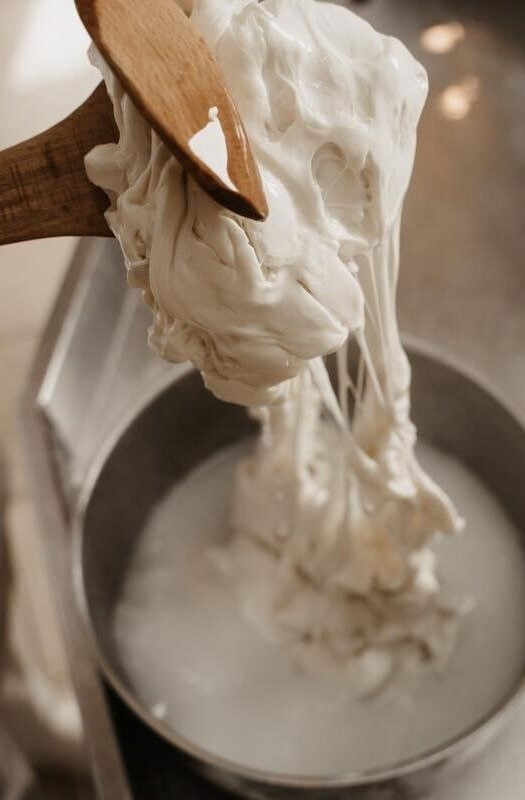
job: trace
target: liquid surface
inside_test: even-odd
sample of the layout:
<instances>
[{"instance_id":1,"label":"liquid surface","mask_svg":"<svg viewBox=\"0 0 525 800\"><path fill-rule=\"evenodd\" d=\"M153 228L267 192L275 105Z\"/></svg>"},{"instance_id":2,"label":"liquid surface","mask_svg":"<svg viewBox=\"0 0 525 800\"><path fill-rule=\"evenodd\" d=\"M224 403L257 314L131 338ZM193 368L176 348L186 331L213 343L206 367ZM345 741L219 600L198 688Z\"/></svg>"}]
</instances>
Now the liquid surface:
<instances>
[{"instance_id":1,"label":"liquid surface","mask_svg":"<svg viewBox=\"0 0 525 800\"><path fill-rule=\"evenodd\" d=\"M222 757L246 765L279 773L332 774L383 766L417 755L463 733L509 695L522 674L525 663L525 631L521 622L525 605L525 559L516 530L484 486L456 460L423 445L418 450L422 462L462 509L467 519L466 531L456 539L444 539L436 544L444 599L471 594L476 604L462 623L460 639L444 672L432 665L392 678L381 691L363 700L352 695L352 685L346 674L324 676L301 672L284 647L265 640L240 612L232 586L219 574L208 549L227 540L236 464L247 448L239 445L216 455L178 484L153 512L138 541L114 616L113 629L122 665L139 700L180 735Z\"/></svg>"}]
</instances>

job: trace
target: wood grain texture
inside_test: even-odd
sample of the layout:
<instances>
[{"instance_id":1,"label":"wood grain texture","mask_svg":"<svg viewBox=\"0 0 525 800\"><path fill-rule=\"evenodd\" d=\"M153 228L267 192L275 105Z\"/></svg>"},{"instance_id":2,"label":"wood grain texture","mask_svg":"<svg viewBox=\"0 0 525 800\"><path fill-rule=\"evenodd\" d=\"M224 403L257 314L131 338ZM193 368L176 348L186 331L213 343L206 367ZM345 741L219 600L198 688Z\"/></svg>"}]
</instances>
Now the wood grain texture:
<instances>
[{"instance_id":1,"label":"wood grain texture","mask_svg":"<svg viewBox=\"0 0 525 800\"><path fill-rule=\"evenodd\" d=\"M104 85L100 85L84 104L65 120L36 137L0 153L0 245L24 240L66 235L112 236L103 215L109 203L106 195L90 183L85 172L84 155L98 144L117 141L118 137L111 104Z\"/></svg>"},{"instance_id":2,"label":"wood grain texture","mask_svg":"<svg viewBox=\"0 0 525 800\"><path fill-rule=\"evenodd\" d=\"M207 45L174 0L76 0L78 12L91 37L141 112L185 168L203 189L221 204L242 215L256 219L265 219L268 209L257 165L253 157L242 122L226 87L224 78ZM208 124L210 110L217 107L228 150L228 174L238 192L228 187L207 164L196 157L188 146L190 139Z\"/></svg>"}]
</instances>

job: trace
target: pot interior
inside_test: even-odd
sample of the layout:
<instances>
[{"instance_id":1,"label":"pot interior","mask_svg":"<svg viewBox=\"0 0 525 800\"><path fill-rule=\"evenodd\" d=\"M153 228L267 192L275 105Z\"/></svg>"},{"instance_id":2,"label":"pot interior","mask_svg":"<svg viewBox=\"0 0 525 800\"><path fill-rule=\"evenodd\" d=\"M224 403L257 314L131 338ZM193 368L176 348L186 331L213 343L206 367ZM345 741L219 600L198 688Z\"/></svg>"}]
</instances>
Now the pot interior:
<instances>
[{"instance_id":1,"label":"pot interior","mask_svg":"<svg viewBox=\"0 0 525 800\"><path fill-rule=\"evenodd\" d=\"M242 771L243 765L271 773L270 764L276 764L275 753L268 762L236 758L219 744L227 737L222 722L213 740L200 741L183 722L184 713L163 723L163 697L145 693L135 678L142 667L151 671L166 654L165 640L160 633L142 653L136 650L134 656L121 642L115 621L135 552L153 510L162 505L171 490L191 472L224 449L253 435L255 427L243 408L219 402L203 386L199 375L193 370L181 369L180 377L151 400L119 438L103 464L88 499L83 520L81 559L82 586L89 619L103 665L116 688L148 724L173 743L205 762L223 758ZM477 476L499 502L521 537L525 526L525 499L520 478L525 472L525 432L519 422L494 397L466 375L442 361L415 349L410 354L413 372L413 418L422 440L453 456ZM522 662L507 674L499 696L485 714L473 718L455 738L479 728L516 693L525 671L525 649ZM275 773L298 774L299 766L285 759ZM162 592L169 592L169 580L163 589L162 578L148 591L156 594L162 610ZM173 538L185 512L179 505L173 514ZM378 770L395 765L396 758L387 763L363 763L363 768ZM523 538L519 538L516 549L525 571ZM174 580L183 579L184 567L174 566ZM334 760L332 775L344 772L343 765ZM312 774L331 774L328 762L326 770L314 768ZM261 717L261 709L253 711L254 726ZM412 754L415 767L423 753ZM357 760L347 771L356 772L359 764ZM188 646L181 640L181 659ZM210 607L210 625L216 624ZM195 638L202 632L195 624ZM216 468L226 474L228 466ZM209 657L204 649L202 659Z\"/></svg>"}]
</instances>

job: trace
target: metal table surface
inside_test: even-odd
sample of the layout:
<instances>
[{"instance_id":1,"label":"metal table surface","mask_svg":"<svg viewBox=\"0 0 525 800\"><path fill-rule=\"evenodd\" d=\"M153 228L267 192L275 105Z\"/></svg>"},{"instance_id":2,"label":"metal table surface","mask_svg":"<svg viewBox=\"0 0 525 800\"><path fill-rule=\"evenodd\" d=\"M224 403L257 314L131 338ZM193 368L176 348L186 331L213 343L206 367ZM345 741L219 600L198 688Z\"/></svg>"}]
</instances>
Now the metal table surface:
<instances>
[{"instance_id":1,"label":"metal table surface","mask_svg":"<svg viewBox=\"0 0 525 800\"><path fill-rule=\"evenodd\" d=\"M429 70L432 90L421 125L415 176L405 208L399 305L402 330L434 343L490 380L525 414L525 266L522 254L525 218L522 188L525 184L525 13L520 2L497 4L476 0L371 0L361 12L383 31L399 35ZM73 598L69 553L69 520L90 461L119 416L171 368L148 351L145 341L148 316L136 293L126 289L121 259L114 241L85 240L77 252L39 350L24 400L25 432L49 569L53 578L74 680L81 705L95 780L101 800L215 800L226 796L181 769L173 750L142 725L104 682L91 658ZM430 800L521 800L525 795L525 707L478 761L445 778ZM420 33L431 25L460 19L466 35L448 54L430 54L422 48ZM467 97L467 115L452 120L444 98L451 86ZM380 800L396 800L386 793Z\"/></svg>"}]
</instances>

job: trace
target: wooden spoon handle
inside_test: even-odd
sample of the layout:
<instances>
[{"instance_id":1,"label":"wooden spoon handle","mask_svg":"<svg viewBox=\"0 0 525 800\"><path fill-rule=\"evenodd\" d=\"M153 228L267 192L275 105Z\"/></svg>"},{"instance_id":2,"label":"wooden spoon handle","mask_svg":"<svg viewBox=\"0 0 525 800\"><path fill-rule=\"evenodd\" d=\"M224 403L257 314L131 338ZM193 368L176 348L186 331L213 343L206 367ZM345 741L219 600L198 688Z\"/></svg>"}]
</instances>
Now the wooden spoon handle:
<instances>
[{"instance_id":1,"label":"wooden spoon handle","mask_svg":"<svg viewBox=\"0 0 525 800\"><path fill-rule=\"evenodd\" d=\"M50 129L20 144L0 152L0 245L25 240L67 235L113 236L102 214L109 204L106 195L87 179L84 164L84 155L98 144L117 141L118 135L110 102L104 85L100 84L91 96L74 113Z\"/></svg>"}]
</instances>

